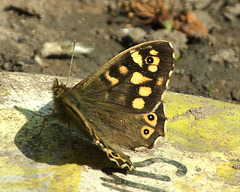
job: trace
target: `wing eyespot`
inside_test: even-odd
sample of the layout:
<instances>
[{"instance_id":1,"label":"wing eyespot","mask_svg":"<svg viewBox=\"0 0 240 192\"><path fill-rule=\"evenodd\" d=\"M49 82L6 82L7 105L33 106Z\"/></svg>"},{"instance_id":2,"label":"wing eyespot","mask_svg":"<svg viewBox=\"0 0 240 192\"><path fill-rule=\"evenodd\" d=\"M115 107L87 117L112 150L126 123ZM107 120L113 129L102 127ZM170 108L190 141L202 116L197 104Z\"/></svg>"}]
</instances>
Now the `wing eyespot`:
<instances>
[{"instance_id":1,"label":"wing eyespot","mask_svg":"<svg viewBox=\"0 0 240 192\"><path fill-rule=\"evenodd\" d=\"M154 130L154 129L148 126L143 126L141 129L141 134L143 137L143 138L147 139L153 134Z\"/></svg>"},{"instance_id":2,"label":"wing eyespot","mask_svg":"<svg viewBox=\"0 0 240 192\"><path fill-rule=\"evenodd\" d=\"M154 115L150 114L147 116L147 117L149 121L153 121L155 119Z\"/></svg>"},{"instance_id":3,"label":"wing eyespot","mask_svg":"<svg viewBox=\"0 0 240 192\"><path fill-rule=\"evenodd\" d=\"M144 135L148 135L150 132L146 127L143 131Z\"/></svg>"},{"instance_id":4,"label":"wing eyespot","mask_svg":"<svg viewBox=\"0 0 240 192\"><path fill-rule=\"evenodd\" d=\"M115 157L119 157L120 156L116 153L112 151L111 154L111 155Z\"/></svg>"},{"instance_id":5,"label":"wing eyespot","mask_svg":"<svg viewBox=\"0 0 240 192\"><path fill-rule=\"evenodd\" d=\"M146 61L148 64L152 64L154 62L154 58L150 56L149 55L146 59Z\"/></svg>"},{"instance_id":6,"label":"wing eyespot","mask_svg":"<svg viewBox=\"0 0 240 192\"><path fill-rule=\"evenodd\" d=\"M143 117L147 124L148 123L150 126L155 127L157 124L158 118L156 114L153 112L145 114L144 113Z\"/></svg>"}]
</instances>

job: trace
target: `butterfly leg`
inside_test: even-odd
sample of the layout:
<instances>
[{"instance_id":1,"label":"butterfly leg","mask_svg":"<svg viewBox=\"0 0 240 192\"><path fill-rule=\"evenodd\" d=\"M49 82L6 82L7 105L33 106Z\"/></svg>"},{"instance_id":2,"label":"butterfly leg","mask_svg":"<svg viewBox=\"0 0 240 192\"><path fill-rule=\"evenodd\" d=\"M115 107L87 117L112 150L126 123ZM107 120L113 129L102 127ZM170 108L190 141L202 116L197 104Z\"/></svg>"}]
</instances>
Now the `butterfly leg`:
<instances>
[{"instance_id":1,"label":"butterfly leg","mask_svg":"<svg viewBox=\"0 0 240 192\"><path fill-rule=\"evenodd\" d=\"M43 117L42 127L39 133L37 134L40 136L41 136L43 129L44 131L45 126L45 122L49 120L54 118L56 115L55 111L52 112L52 113Z\"/></svg>"},{"instance_id":2,"label":"butterfly leg","mask_svg":"<svg viewBox=\"0 0 240 192\"><path fill-rule=\"evenodd\" d=\"M40 136L41 136L43 129L44 131L46 121L53 119L56 119L57 117L57 115L54 109L53 112L50 114L43 117L43 120L41 129L39 133L37 134ZM69 136L71 146L74 148L73 141L72 133L70 123L70 121L67 121L67 124Z\"/></svg>"},{"instance_id":3,"label":"butterfly leg","mask_svg":"<svg viewBox=\"0 0 240 192\"><path fill-rule=\"evenodd\" d=\"M74 147L73 138L70 124L70 121L67 122L69 137L71 146L72 146L73 149Z\"/></svg>"}]
</instances>

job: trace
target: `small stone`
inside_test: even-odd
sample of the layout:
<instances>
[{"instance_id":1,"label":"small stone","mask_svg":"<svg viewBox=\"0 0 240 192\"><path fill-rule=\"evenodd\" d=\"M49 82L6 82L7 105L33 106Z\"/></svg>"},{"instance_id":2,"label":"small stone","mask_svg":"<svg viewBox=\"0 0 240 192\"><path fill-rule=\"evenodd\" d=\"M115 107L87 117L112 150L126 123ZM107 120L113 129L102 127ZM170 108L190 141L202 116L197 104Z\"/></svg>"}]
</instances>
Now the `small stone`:
<instances>
[{"instance_id":1,"label":"small stone","mask_svg":"<svg viewBox=\"0 0 240 192\"><path fill-rule=\"evenodd\" d=\"M232 100L240 101L240 90L238 88L234 88L232 91L232 95L231 93L232 97Z\"/></svg>"},{"instance_id":2,"label":"small stone","mask_svg":"<svg viewBox=\"0 0 240 192\"><path fill-rule=\"evenodd\" d=\"M6 71L12 71L12 63L8 62L4 62L2 65L2 69Z\"/></svg>"},{"instance_id":3,"label":"small stone","mask_svg":"<svg viewBox=\"0 0 240 192\"><path fill-rule=\"evenodd\" d=\"M222 63L224 62L231 63L235 63L239 62L239 57L238 59L237 55L233 49L220 49L216 54L211 57L211 61L216 62Z\"/></svg>"},{"instance_id":4,"label":"small stone","mask_svg":"<svg viewBox=\"0 0 240 192\"><path fill-rule=\"evenodd\" d=\"M197 172L201 172L201 168L197 167L199 168L196 168L196 170Z\"/></svg>"},{"instance_id":5,"label":"small stone","mask_svg":"<svg viewBox=\"0 0 240 192\"><path fill-rule=\"evenodd\" d=\"M172 43L173 46L175 51L176 55L180 55L180 50L188 48L187 47L187 42L188 40L186 34L183 33L179 31L173 30L175 31L170 31L166 29L161 30L151 31L150 35L148 40L157 40L161 39L162 40L166 40Z\"/></svg>"},{"instance_id":6,"label":"small stone","mask_svg":"<svg viewBox=\"0 0 240 192\"><path fill-rule=\"evenodd\" d=\"M228 6L226 7L226 11L233 15L237 17L238 16L240 15L240 3L239 3L234 6Z\"/></svg>"}]
</instances>

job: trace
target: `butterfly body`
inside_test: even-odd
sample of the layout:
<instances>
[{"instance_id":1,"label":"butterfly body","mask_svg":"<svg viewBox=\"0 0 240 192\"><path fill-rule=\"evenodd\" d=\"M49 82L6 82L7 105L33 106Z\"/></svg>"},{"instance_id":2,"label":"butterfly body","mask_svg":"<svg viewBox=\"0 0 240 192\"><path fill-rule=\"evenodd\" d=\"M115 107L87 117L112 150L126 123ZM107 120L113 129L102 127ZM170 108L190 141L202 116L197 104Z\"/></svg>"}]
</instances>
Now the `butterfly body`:
<instances>
[{"instance_id":1,"label":"butterfly body","mask_svg":"<svg viewBox=\"0 0 240 192\"><path fill-rule=\"evenodd\" d=\"M103 150L106 152L109 159L117 163L120 168L126 168L131 171L134 167L129 157L122 152L120 148L122 147L133 150L138 147L145 146L143 147L152 148L153 144L157 137L164 136L164 126L166 118L164 112L164 107L161 99L162 95L165 90L174 66L173 49L169 43L165 41L152 41L140 44L126 50L119 54L91 75L76 85L72 88L67 88L55 79L53 88L54 98L54 108L59 119L83 133Z\"/></svg>"}]
</instances>

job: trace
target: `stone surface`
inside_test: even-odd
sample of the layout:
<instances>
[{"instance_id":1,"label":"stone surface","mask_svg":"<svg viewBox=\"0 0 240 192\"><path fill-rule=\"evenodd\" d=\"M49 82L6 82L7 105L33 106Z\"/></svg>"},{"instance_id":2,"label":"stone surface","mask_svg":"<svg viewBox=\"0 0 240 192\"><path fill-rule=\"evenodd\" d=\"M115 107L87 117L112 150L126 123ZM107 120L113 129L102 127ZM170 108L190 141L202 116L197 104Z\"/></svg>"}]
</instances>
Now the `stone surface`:
<instances>
[{"instance_id":1,"label":"stone surface","mask_svg":"<svg viewBox=\"0 0 240 192\"><path fill-rule=\"evenodd\" d=\"M140 149L136 152L132 151L128 152L136 167L135 171L126 175L116 172L109 176L105 172L114 171L114 164L109 161L104 153L81 136L73 132L73 148L70 143L67 128L55 121L47 122L41 136L37 134L41 131L43 117L51 112L51 103L52 97L51 88L54 77L21 73L0 73L0 173L0 191L137 191L172 191L176 192L187 191L240 191L240 179L239 160L240 148L239 125L240 106L195 96L167 92L164 97L166 113L168 119L167 134L165 138L159 138L156 142L154 148L150 150ZM70 78L70 87L80 80ZM60 78L61 82L66 82L65 78Z\"/></svg>"}]
</instances>

